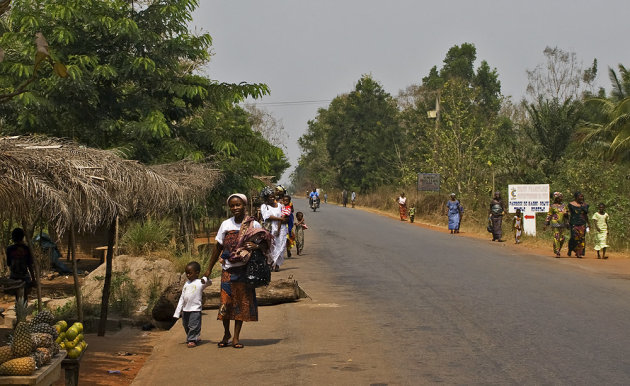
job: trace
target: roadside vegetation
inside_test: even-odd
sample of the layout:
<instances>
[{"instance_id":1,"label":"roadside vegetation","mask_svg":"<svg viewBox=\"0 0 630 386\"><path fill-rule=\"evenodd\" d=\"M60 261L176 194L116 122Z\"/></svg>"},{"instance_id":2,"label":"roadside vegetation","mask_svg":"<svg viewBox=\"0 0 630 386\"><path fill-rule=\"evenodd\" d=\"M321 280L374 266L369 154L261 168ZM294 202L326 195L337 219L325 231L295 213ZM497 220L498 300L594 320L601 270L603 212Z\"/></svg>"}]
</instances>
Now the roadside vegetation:
<instances>
[{"instance_id":1,"label":"roadside vegetation","mask_svg":"<svg viewBox=\"0 0 630 386\"><path fill-rule=\"evenodd\" d=\"M315 186L328 192L330 198L344 189L359 192L359 204L395 212L395 199L402 190L414 201L418 173L440 173L443 196L438 200L435 193L418 193L417 217L430 217L430 223L442 224L441 212L448 193L455 192L465 207L464 224L484 232L488 205L493 191L498 190L507 198L507 184L550 184L550 190L562 192L566 202L572 200L574 192L581 191L594 212L601 201L610 215L609 242L613 250L629 250L630 218L627 214L630 207L630 72L622 65L606 70L611 83L608 90L594 86L598 74L597 59L584 66L575 53L548 46L543 52L545 61L527 72L529 83L522 100L518 101L502 94L499 71L484 60L478 60L475 46L469 42L449 48L441 65L432 67L419 84L411 84L396 96L388 94L380 83L370 75L361 76L354 89L336 97L309 122L307 132L298 140L303 153L292 177L293 191L301 192ZM550 236L541 232L544 215L538 214L537 219L542 240ZM505 230L511 221L505 221Z\"/></svg>"}]
</instances>

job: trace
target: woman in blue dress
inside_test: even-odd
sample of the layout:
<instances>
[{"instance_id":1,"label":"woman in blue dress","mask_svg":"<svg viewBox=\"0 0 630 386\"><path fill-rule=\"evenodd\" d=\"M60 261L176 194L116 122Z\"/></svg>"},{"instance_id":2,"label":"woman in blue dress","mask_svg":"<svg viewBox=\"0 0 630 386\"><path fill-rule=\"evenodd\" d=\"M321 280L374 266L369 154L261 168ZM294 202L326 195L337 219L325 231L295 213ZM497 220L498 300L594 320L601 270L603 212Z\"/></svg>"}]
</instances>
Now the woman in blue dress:
<instances>
[{"instance_id":1,"label":"woman in blue dress","mask_svg":"<svg viewBox=\"0 0 630 386\"><path fill-rule=\"evenodd\" d=\"M462 209L460 202L456 198L455 193L450 193L450 200L448 200L446 204L448 217L448 227L451 234L455 233L459 233L459 229L461 217L461 213Z\"/></svg>"}]
</instances>

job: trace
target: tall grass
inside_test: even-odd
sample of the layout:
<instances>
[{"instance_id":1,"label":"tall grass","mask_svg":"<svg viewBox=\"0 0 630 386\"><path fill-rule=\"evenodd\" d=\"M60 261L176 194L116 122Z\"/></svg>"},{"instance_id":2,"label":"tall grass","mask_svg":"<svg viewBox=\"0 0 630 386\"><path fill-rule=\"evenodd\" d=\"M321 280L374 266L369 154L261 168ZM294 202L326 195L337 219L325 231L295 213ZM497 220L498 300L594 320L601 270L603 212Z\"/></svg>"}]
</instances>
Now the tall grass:
<instances>
[{"instance_id":1,"label":"tall grass","mask_svg":"<svg viewBox=\"0 0 630 386\"><path fill-rule=\"evenodd\" d=\"M124 253L136 255L143 254L167 248L174 234L174 226L172 221L168 219L154 220L150 219L143 222L133 222L128 225L120 241L120 246Z\"/></svg>"}]
</instances>

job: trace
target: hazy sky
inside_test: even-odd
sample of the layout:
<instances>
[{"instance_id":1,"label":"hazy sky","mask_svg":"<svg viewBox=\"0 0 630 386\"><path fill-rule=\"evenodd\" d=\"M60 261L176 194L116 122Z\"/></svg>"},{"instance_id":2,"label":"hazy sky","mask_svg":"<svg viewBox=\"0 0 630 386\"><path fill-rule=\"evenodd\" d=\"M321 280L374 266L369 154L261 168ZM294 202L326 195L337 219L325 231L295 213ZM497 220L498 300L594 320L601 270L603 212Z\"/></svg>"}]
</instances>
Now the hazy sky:
<instances>
[{"instance_id":1,"label":"hazy sky","mask_svg":"<svg viewBox=\"0 0 630 386\"><path fill-rule=\"evenodd\" d=\"M630 66L630 48L628 44L630 1L626 0L493 0L444 0L440 1L382 0L201 0L191 27L210 33L213 38L213 57L206 74L213 79L228 82L263 82L270 86L271 94L256 102L283 122L288 137L285 141L288 156L292 166L281 181L286 182L299 157L298 139L306 130L308 120L315 118L318 107L326 107L332 98L352 90L362 74L370 74L393 96L411 84L419 83L435 64L440 68L445 55L450 47L466 42L476 45L478 61L485 60L498 71L503 93L518 100L523 96L527 83L526 71L544 61L543 50L547 45L575 52L586 67L597 57L599 68L597 84L610 90L607 74L608 67L616 68L619 63ZM324 100L317 103L296 102ZM287 104L272 104L277 102L294 102Z\"/></svg>"}]
</instances>

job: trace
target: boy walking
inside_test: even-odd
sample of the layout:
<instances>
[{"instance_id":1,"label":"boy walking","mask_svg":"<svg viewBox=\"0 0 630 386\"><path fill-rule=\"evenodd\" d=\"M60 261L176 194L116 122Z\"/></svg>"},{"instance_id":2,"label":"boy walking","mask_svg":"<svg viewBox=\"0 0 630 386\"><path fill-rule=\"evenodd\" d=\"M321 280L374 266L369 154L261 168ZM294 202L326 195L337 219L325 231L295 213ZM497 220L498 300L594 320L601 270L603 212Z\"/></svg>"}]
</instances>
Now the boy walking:
<instances>
[{"instance_id":1,"label":"boy walking","mask_svg":"<svg viewBox=\"0 0 630 386\"><path fill-rule=\"evenodd\" d=\"M207 286L211 284L211 281L205 277L199 279L199 275L201 267L198 262L194 261L187 264L185 271L186 276L188 280L184 285L182 291L176 310L173 316L176 318L182 317L182 323L187 336L187 344L188 348L193 348L197 346L200 340L201 324L202 298L203 291Z\"/></svg>"}]
</instances>

